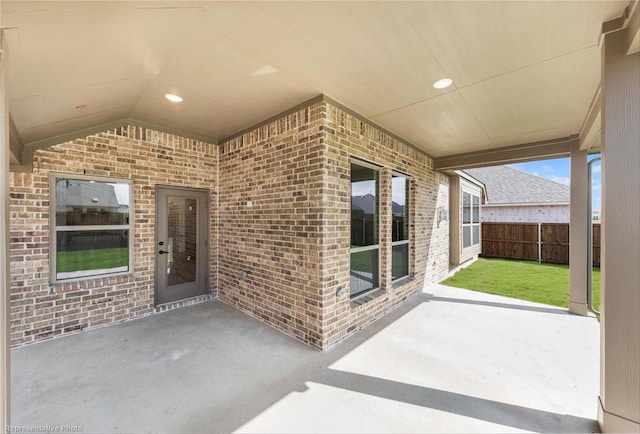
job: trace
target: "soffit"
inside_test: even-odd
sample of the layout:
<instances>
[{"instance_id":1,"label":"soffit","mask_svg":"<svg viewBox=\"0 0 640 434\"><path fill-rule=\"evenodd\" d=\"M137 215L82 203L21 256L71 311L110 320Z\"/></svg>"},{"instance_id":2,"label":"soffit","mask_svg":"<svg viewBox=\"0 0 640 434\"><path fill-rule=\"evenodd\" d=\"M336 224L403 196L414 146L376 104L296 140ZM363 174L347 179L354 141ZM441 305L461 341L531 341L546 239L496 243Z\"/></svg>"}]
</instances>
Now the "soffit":
<instances>
[{"instance_id":1,"label":"soffit","mask_svg":"<svg viewBox=\"0 0 640 434\"><path fill-rule=\"evenodd\" d=\"M599 82L600 60L597 45L601 22L620 15L627 2L116 2L2 2L2 25L18 27L8 31L10 77L8 85L11 115L25 144L127 117L218 140L322 92L436 157L577 134ZM446 75L455 81L448 90L434 90L430 84ZM161 97L168 92L180 94L186 100L177 106Z\"/></svg>"}]
</instances>

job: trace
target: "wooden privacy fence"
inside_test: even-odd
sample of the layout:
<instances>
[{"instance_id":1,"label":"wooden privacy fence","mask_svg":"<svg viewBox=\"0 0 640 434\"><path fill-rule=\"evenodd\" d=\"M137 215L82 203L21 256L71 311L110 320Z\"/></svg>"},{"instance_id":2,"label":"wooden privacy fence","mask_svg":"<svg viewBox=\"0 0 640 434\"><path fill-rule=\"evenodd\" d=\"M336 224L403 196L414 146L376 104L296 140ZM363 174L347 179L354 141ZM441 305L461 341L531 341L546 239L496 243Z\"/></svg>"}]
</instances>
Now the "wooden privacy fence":
<instances>
[{"instance_id":1,"label":"wooden privacy fence","mask_svg":"<svg viewBox=\"0 0 640 434\"><path fill-rule=\"evenodd\" d=\"M486 223L481 223L482 231L482 257L528 260L559 264L569 264L569 223ZM593 223L593 265L600 267L600 223Z\"/></svg>"}]
</instances>

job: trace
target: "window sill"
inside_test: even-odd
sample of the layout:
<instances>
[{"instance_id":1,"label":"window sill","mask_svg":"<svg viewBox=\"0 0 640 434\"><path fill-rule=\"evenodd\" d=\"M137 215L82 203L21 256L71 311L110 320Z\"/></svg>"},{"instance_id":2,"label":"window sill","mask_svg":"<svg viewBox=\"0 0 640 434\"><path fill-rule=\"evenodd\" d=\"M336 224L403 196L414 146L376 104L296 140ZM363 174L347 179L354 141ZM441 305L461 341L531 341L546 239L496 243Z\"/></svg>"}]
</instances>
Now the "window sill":
<instances>
[{"instance_id":1,"label":"window sill","mask_svg":"<svg viewBox=\"0 0 640 434\"><path fill-rule=\"evenodd\" d=\"M402 287L402 286L415 280L415 277L411 275L407 275L393 281L392 282L392 288L397 288Z\"/></svg>"},{"instance_id":2,"label":"window sill","mask_svg":"<svg viewBox=\"0 0 640 434\"><path fill-rule=\"evenodd\" d=\"M379 288L367 292L363 294L355 296L356 297L351 298L350 303L350 307L354 308L360 306L369 302L387 293L383 290Z\"/></svg>"},{"instance_id":3,"label":"window sill","mask_svg":"<svg viewBox=\"0 0 640 434\"><path fill-rule=\"evenodd\" d=\"M134 272L132 271L109 274L96 275L79 277L62 280L50 281L50 286L60 286L70 284L82 283L88 281L102 279L106 279L119 278L124 280L125 278L134 277Z\"/></svg>"}]
</instances>

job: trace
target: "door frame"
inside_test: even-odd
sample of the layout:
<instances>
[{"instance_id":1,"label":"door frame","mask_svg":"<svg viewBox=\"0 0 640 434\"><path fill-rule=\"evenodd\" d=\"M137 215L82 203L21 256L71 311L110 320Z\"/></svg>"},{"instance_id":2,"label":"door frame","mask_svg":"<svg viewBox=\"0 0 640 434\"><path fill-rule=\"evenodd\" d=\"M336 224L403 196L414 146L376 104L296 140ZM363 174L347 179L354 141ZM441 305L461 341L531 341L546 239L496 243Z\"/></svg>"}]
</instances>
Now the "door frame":
<instances>
[{"instance_id":1,"label":"door frame","mask_svg":"<svg viewBox=\"0 0 640 434\"><path fill-rule=\"evenodd\" d=\"M197 234L197 238L205 240L203 248L206 250L201 254L206 257L203 260L206 272L203 271L205 289L202 295L211 293L210 283L211 237L210 229L211 215L210 205L211 201L209 189L184 186L176 186L164 184L156 184L155 189L155 223L153 244L154 270L154 306L157 306L170 303L180 302L182 299L161 303L158 302L159 282L158 252L160 248L159 243L159 204L159 192L164 189L169 190L175 190L206 195L206 202L204 206L206 213L202 227ZM200 231L203 231L202 236Z\"/></svg>"}]
</instances>

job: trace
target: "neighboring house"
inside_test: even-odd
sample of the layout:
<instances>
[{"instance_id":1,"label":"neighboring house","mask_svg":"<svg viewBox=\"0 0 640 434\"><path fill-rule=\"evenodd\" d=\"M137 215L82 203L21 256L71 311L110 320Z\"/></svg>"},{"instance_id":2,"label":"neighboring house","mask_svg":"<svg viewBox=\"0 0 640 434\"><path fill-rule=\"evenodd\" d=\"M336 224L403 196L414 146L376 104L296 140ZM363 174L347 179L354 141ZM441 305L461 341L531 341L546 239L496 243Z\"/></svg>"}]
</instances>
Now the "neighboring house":
<instances>
[{"instance_id":1,"label":"neighboring house","mask_svg":"<svg viewBox=\"0 0 640 434\"><path fill-rule=\"evenodd\" d=\"M487 202L483 205L482 222L565 223L569 222L570 187L566 185L506 166L492 166L492 167L465 169L466 173L474 177L485 185L487 196Z\"/></svg>"}]
</instances>

